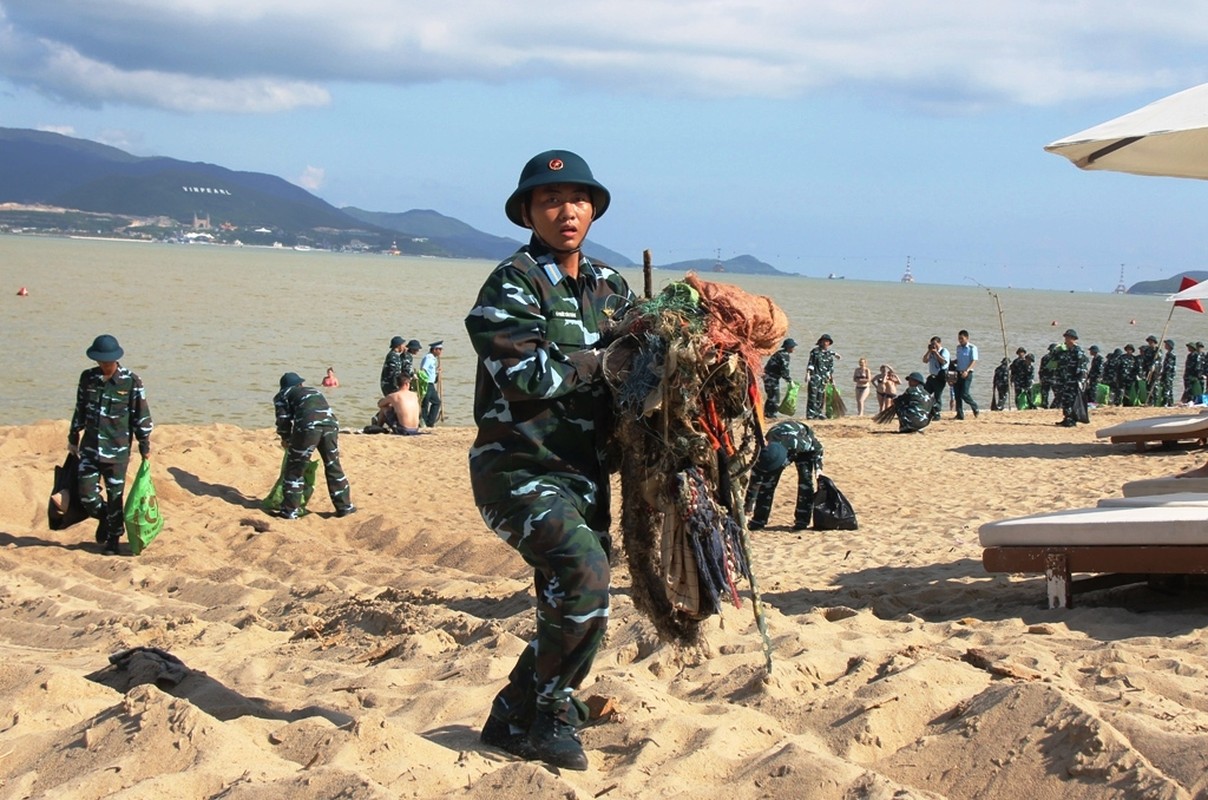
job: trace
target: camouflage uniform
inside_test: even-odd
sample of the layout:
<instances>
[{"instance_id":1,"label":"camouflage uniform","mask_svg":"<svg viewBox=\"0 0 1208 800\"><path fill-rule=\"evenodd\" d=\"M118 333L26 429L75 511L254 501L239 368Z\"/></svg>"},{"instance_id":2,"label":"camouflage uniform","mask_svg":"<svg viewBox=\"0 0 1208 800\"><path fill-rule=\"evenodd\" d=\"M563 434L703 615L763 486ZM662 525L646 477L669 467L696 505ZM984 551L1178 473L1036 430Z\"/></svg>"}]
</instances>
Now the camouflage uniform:
<instances>
[{"instance_id":1,"label":"camouflage uniform","mask_svg":"<svg viewBox=\"0 0 1208 800\"><path fill-rule=\"evenodd\" d=\"M1159 372L1155 379L1156 387L1154 391L1153 405L1160 407L1170 407L1174 405L1174 383L1177 373L1177 357L1172 348L1167 350L1163 354Z\"/></svg>"},{"instance_id":2,"label":"camouflage uniform","mask_svg":"<svg viewBox=\"0 0 1208 800\"><path fill-rule=\"evenodd\" d=\"M304 471L317 447L322 460L328 492L337 514L342 516L355 510L350 500L349 483L341 467L338 443L338 422L324 396L317 389L299 384L282 389L273 398L277 432L288 452L283 478L283 497L279 514L284 517L293 517L298 513L304 488Z\"/></svg>"},{"instance_id":3,"label":"camouflage uniform","mask_svg":"<svg viewBox=\"0 0 1208 800\"><path fill-rule=\"evenodd\" d=\"M1050 391L1055 392L1055 374L1056 370L1055 357L1057 345L1054 343L1049 345L1046 353L1041 356L1038 367L1038 379L1040 387L1040 408L1050 408Z\"/></svg>"},{"instance_id":4,"label":"camouflage uniform","mask_svg":"<svg viewBox=\"0 0 1208 800\"><path fill-rule=\"evenodd\" d=\"M1088 404L1096 402L1096 398L1097 386L1104 381L1104 369L1105 359L1100 353L1096 352L1092 355L1088 349L1089 363L1085 393L1086 401Z\"/></svg>"},{"instance_id":5,"label":"camouflage uniform","mask_svg":"<svg viewBox=\"0 0 1208 800\"><path fill-rule=\"evenodd\" d=\"M1108 354L1104 360L1102 380L1109 388L1109 395L1108 404L1113 405L1119 405L1121 401L1121 359L1123 352L1120 348L1116 348L1113 352Z\"/></svg>"},{"instance_id":6,"label":"camouflage uniform","mask_svg":"<svg viewBox=\"0 0 1208 800\"><path fill-rule=\"evenodd\" d=\"M416 368L414 360L414 353L406 349L401 355L400 372L400 384L408 380L413 380L416 373Z\"/></svg>"},{"instance_id":7,"label":"camouflage uniform","mask_svg":"<svg viewBox=\"0 0 1208 800\"><path fill-rule=\"evenodd\" d=\"M1055 353L1056 371L1055 394L1060 403L1063 413L1061 424L1071 428L1077 424L1077 417L1075 406L1083 389L1089 366L1089 360L1084 350L1075 343L1059 347Z\"/></svg>"},{"instance_id":8,"label":"camouflage uniform","mask_svg":"<svg viewBox=\"0 0 1208 800\"><path fill-rule=\"evenodd\" d=\"M1011 362L1010 371L1010 377L1015 389L1015 395L1014 400L1017 408L1030 408L1030 394L1034 381L1035 371L1033 362L1028 360L1027 353L1019 356Z\"/></svg>"},{"instance_id":9,"label":"camouflage uniform","mask_svg":"<svg viewBox=\"0 0 1208 800\"><path fill-rule=\"evenodd\" d=\"M806 415L808 419L826 419L825 396L826 387L832 380L835 356L829 349L818 345L810 351L807 369L809 377L807 392L807 411Z\"/></svg>"},{"instance_id":10,"label":"camouflage uniform","mask_svg":"<svg viewBox=\"0 0 1208 800\"><path fill-rule=\"evenodd\" d=\"M391 348L386 355L380 378L380 388L384 397L397 391L401 384L401 377L403 373L403 354Z\"/></svg>"},{"instance_id":11,"label":"camouflage uniform","mask_svg":"<svg viewBox=\"0 0 1208 800\"><path fill-rule=\"evenodd\" d=\"M1010 361L1004 357L994 371L992 383L993 384L994 398L993 407L997 410L1003 410L1009 405L1010 381Z\"/></svg>"},{"instance_id":12,"label":"camouflage uniform","mask_svg":"<svg viewBox=\"0 0 1208 800\"><path fill-rule=\"evenodd\" d=\"M797 530L808 528L811 522L814 490L814 474L822 469L823 457L823 447L807 424L795 420L786 420L771 427L766 434L767 444L778 443L783 446L786 456L784 462L765 471L757 465L752 471L746 497L746 505L755 509L748 526L753 530L765 527L769 518L777 486L784 468L790 463L796 464L798 475L798 485L793 528Z\"/></svg>"},{"instance_id":13,"label":"camouflage uniform","mask_svg":"<svg viewBox=\"0 0 1208 800\"><path fill-rule=\"evenodd\" d=\"M492 705L491 718L507 722L513 731L529 729L538 710L572 723L576 720L572 693L587 675L606 630L609 607L610 504L605 452L612 430L612 406L601 373L599 344L608 319L634 299L621 274L580 256L578 278L568 277L535 236L529 244L496 267L486 280L464 323L478 357L474 409L478 433L468 458L474 499L486 523L534 568L537 603L537 630Z\"/></svg>"},{"instance_id":14,"label":"camouflage uniform","mask_svg":"<svg viewBox=\"0 0 1208 800\"><path fill-rule=\"evenodd\" d=\"M1159 353L1156 340L1149 336L1147 343L1137 348L1138 372L1138 378L1146 382L1144 404L1150 404L1155 397L1158 378L1157 365L1159 361ZM1152 338L1154 343L1149 343Z\"/></svg>"},{"instance_id":15,"label":"camouflage uniform","mask_svg":"<svg viewBox=\"0 0 1208 800\"><path fill-rule=\"evenodd\" d=\"M920 431L927 427L932 419L930 411L934 398L918 383L910 386L893 400L899 422L899 432L903 433Z\"/></svg>"},{"instance_id":16,"label":"camouflage uniform","mask_svg":"<svg viewBox=\"0 0 1208 800\"><path fill-rule=\"evenodd\" d=\"M95 537L98 542L119 539L123 531L124 484L132 440L137 439L141 456L147 458L153 424L142 382L137 375L119 364L113 376L106 380L99 366L84 370L79 377L76 402L68 436L69 445L79 448L78 490L81 502L91 517L101 520ZM106 498L102 502L101 493L102 478L105 485Z\"/></svg>"},{"instance_id":17,"label":"camouflage uniform","mask_svg":"<svg viewBox=\"0 0 1208 800\"><path fill-rule=\"evenodd\" d=\"M1118 362L1121 402L1127 405L1135 405L1129 398L1134 392L1134 386L1139 379L1140 364L1136 355L1127 349L1119 358Z\"/></svg>"},{"instance_id":18,"label":"camouflage uniform","mask_svg":"<svg viewBox=\"0 0 1208 800\"><path fill-rule=\"evenodd\" d=\"M791 355L786 349L780 349L770 357L764 368L763 383L765 395L764 414L766 418L774 418L778 416L780 401L780 381L791 381L789 369Z\"/></svg>"},{"instance_id":19,"label":"camouflage uniform","mask_svg":"<svg viewBox=\"0 0 1208 800\"><path fill-rule=\"evenodd\" d=\"M1199 377L1203 370L1200 365L1200 355L1193 343L1188 343L1183 376L1183 392L1180 399L1182 403L1197 402L1202 391L1195 391Z\"/></svg>"}]
</instances>

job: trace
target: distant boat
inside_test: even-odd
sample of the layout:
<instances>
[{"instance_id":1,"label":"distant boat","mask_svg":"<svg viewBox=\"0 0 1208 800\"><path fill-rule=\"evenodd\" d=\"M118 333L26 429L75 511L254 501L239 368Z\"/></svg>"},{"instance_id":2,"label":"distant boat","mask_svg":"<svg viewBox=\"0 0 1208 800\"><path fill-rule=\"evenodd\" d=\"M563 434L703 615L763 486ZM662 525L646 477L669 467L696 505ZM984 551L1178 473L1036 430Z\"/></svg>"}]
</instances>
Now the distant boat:
<instances>
[{"instance_id":1,"label":"distant boat","mask_svg":"<svg viewBox=\"0 0 1208 800\"><path fill-rule=\"evenodd\" d=\"M845 278L845 276L839 275L833 272L828 274L827 278L833 280L840 280Z\"/></svg>"},{"instance_id":2,"label":"distant boat","mask_svg":"<svg viewBox=\"0 0 1208 800\"><path fill-rule=\"evenodd\" d=\"M304 252L313 250L313 248L309 246L305 245L296 245L292 248L296 251Z\"/></svg>"}]
</instances>

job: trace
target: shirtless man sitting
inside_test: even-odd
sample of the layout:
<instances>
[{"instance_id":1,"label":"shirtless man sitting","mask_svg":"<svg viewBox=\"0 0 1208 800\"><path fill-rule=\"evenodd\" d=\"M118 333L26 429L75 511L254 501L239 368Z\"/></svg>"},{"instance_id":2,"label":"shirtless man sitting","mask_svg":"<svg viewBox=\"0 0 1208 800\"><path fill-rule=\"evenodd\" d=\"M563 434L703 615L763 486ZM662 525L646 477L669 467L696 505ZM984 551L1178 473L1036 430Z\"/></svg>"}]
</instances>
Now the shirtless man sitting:
<instances>
[{"instance_id":1,"label":"shirtless man sitting","mask_svg":"<svg viewBox=\"0 0 1208 800\"><path fill-rule=\"evenodd\" d=\"M402 435L419 435L420 404L418 397L411 387L411 378L402 378L400 389L378 400L378 413L374 420L390 428L392 432ZM389 424L390 414L387 412L393 412L394 424Z\"/></svg>"}]
</instances>

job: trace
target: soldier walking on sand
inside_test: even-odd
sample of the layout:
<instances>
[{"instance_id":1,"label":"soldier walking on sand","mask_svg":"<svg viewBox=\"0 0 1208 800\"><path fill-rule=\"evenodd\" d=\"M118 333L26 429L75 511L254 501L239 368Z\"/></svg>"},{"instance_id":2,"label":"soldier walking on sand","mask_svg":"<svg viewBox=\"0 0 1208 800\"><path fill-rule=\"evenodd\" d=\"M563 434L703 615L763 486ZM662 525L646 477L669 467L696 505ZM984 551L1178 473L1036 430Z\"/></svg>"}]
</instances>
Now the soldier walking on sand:
<instances>
[{"instance_id":1,"label":"soldier walking on sand","mask_svg":"<svg viewBox=\"0 0 1208 800\"><path fill-rule=\"evenodd\" d=\"M90 516L98 520L95 538L105 554L118 554L120 538L123 532L124 485L133 437L137 440L140 455L144 460L150 455L153 424L140 376L119 364L124 352L114 335L104 334L97 337L86 352L87 357L97 362L97 366L83 371L78 380L75 408L68 432L68 447L79 456L78 489L81 503ZM102 482L106 497L102 501Z\"/></svg>"},{"instance_id":2,"label":"soldier walking on sand","mask_svg":"<svg viewBox=\"0 0 1208 800\"><path fill-rule=\"evenodd\" d=\"M609 479L603 456L613 432L612 403L602 373L602 336L612 315L622 312L634 298L621 274L582 255L581 249L591 226L609 207L610 195L580 156L565 150L552 150L530 158L504 208L510 222L531 230L530 242L496 267L485 281L464 323L478 358L474 410L478 431L468 459L474 499L485 522L534 569L538 628L494 700L481 733L481 742L523 758L581 771L590 765L577 731L587 720L587 707L572 694L588 675L608 625L611 549Z\"/></svg>"}]
</instances>

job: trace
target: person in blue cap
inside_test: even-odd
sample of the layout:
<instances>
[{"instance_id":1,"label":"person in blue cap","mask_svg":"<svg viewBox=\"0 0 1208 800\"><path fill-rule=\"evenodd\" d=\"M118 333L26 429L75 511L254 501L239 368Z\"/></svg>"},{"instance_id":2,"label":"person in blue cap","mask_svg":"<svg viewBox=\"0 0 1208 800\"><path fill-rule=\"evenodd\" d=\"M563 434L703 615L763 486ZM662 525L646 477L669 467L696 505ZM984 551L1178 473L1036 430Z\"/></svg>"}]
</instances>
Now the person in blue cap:
<instances>
[{"instance_id":1,"label":"person in blue cap","mask_svg":"<svg viewBox=\"0 0 1208 800\"><path fill-rule=\"evenodd\" d=\"M791 338L785 338L781 348L769 358L764 368L763 383L765 395L764 410L765 418L771 419L779 416L780 396L780 381L791 381L789 366L792 353L797 346L797 342Z\"/></svg>"},{"instance_id":2,"label":"person in blue cap","mask_svg":"<svg viewBox=\"0 0 1208 800\"><path fill-rule=\"evenodd\" d=\"M95 538L105 554L117 554L123 529L124 486L132 441L137 439L140 455L144 460L150 455L153 424L140 376L119 364L124 352L114 335L104 334L96 337L86 352L87 357L97 362L97 366L83 371L78 380L75 408L68 432L68 447L79 458L78 489L82 505L98 523ZM102 482L106 496L102 501Z\"/></svg>"},{"instance_id":3,"label":"person in blue cap","mask_svg":"<svg viewBox=\"0 0 1208 800\"><path fill-rule=\"evenodd\" d=\"M297 519L301 514L300 507L305 486L304 471L316 448L322 460L327 487L337 517L347 516L357 511L350 499L350 487L341 465L338 443L338 422L323 394L316 389L304 385L304 380L297 373L287 372L279 380L280 391L273 398L277 433L287 454L283 476L283 498L277 515L283 519Z\"/></svg>"},{"instance_id":4,"label":"person in blue cap","mask_svg":"<svg viewBox=\"0 0 1208 800\"><path fill-rule=\"evenodd\" d=\"M481 730L481 742L524 758L575 771L590 766L577 730L587 721L587 708L574 694L588 674L608 626L611 540L610 533L609 473L605 458L613 431L613 404L602 374L602 346L612 317L622 314L635 297L620 273L583 255L582 248L590 228L609 208L610 194L579 155L566 150L549 150L529 159L504 207L509 221L530 231L530 241L489 274L464 322L478 360L473 414L479 431L469 454L470 481L476 503L485 522L533 568L537 611L536 635L521 654Z\"/></svg>"}]
</instances>

